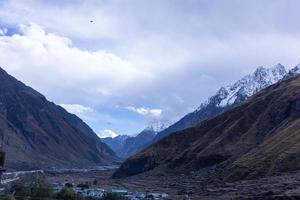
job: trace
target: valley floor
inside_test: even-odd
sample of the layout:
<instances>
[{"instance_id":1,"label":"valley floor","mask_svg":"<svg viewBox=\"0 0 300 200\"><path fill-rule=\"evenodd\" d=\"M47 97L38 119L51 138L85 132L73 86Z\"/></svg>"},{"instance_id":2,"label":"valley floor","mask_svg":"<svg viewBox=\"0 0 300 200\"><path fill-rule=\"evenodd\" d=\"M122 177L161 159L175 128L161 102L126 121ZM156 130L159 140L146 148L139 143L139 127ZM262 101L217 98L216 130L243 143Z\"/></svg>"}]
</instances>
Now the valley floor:
<instances>
[{"instance_id":1,"label":"valley floor","mask_svg":"<svg viewBox=\"0 0 300 200\"><path fill-rule=\"evenodd\" d=\"M111 175L115 171L111 170L105 171L70 172L45 174L49 182L71 182L75 184L84 183L96 184L96 186L107 190L119 188L123 188L130 191L149 192L169 193L169 199L300 199L300 172L279 175L271 177L252 180L248 180L230 183L223 182L219 180L206 178L202 173L193 172L188 175L181 174L179 175L166 175L158 173L146 173L123 179L110 179Z\"/></svg>"}]
</instances>

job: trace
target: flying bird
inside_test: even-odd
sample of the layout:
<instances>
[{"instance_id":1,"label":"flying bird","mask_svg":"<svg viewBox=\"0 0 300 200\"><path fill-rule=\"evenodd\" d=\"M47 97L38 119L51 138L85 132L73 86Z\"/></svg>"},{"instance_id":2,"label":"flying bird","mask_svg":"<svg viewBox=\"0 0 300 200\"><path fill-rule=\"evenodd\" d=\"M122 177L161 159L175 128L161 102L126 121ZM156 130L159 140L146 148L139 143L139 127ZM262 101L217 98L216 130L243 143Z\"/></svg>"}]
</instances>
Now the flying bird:
<instances>
[{"instance_id":1,"label":"flying bird","mask_svg":"<svg viewBox=\"0 0 300 200\"><path fill-rule=\"evenodd\" d=\"M91 20L90 19L90 23L93 23L95 21Z\"/></svg>"}]
</instances>

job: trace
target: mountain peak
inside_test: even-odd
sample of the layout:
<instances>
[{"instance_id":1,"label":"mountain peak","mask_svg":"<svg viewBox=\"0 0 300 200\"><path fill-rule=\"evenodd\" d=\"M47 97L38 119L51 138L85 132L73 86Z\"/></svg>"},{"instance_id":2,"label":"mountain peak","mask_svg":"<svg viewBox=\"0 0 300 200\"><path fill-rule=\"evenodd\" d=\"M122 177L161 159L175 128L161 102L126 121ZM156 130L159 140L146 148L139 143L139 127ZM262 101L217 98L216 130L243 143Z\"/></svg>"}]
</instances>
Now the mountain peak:
<instances>
[{"instance_id":1,"label":"mountain peak","mask_svg":"<svg viewBox=\"0 0 300 200\"><path fill-rule=\"evenodd\" d=\"M271 69L275 69L284 70L285 72L285 68L284 65L283 65L280 63L277 64L272 67L271 68Z\"/></svg>"},{"instance_id":2,"label":"mountain peak","mask_svg":"<svg viewBox=\"0 0 300 200\"><path fill-rule=\"evenodd\" d=\"M253 74L246 75L235 83L222 88L210 99L219 100L216 102L216 106L220 106L222 107L232 105L239 102L243 101L247 98L260 90L277 82L285 76L286 72L285 67L279 63L277 65L267 68L261 66L257 68Z\"/></svg>"},{"instance_id":3,"label":"mountain peak","mask_svg":"<svg viewBox=\"0 0 300 200\"><path fill-rule=\"evenodd\" d=\"M7 73L1 66L0 69L0 75L7 75Z\"/></svg>"},{"instance_id":4,"label":"mountain peak","mask_svg":"<svg viewBox=\"0 0 300 200\"><path fill-rule=\"evenodd\" d=\"M222 87L212 96L205 101L201 103L199 107L195 111L188 114L183 117L178 121L156 135L155 141L156 141L174 132L193 126L198 123L204 120L214 116L220 113L225 111L233 106L238 104L244 101L249 97L261 90L279 81L286 76L287 72L285 68L282 64L279 63L269 68L261 66L256 69L252 74L249 74L232 84Z\"/></svg>"},{"instance_id":5,"label":"mountain peak","mask_svg":"<svg viewBox=\"0 0 300 200\"><path fill-rule=\"evenodd\" d=\"M285 79L293 77L299 74L300 74L300 63L293 68L286 74Z\"/></svg>"},{"instance_id":6,"label":"mountain peak","mask_svg":"<svg viewBox=\"0 0 300 200\"><path fill-rule=\"evenodd\" d=\"M106 129L102 131L98 133L97 132L97 136L100 138L108 138L106 137L114 138L118 136L118 134L111 130L107 129Z\"/></svg>"},{"instance_id":7,"label":"mountain peak","mask_svg":"<svg viewBox=\"0 0 300 200\"><path fill-rule=\"evenodd\" d=\"M148 127L143 130L146 131L152 131L156 132L156 133L161 131L167 128L170 124L170 122L166 121L158 121L154 122L148 126Z\"/></svg>"}]
</instances>

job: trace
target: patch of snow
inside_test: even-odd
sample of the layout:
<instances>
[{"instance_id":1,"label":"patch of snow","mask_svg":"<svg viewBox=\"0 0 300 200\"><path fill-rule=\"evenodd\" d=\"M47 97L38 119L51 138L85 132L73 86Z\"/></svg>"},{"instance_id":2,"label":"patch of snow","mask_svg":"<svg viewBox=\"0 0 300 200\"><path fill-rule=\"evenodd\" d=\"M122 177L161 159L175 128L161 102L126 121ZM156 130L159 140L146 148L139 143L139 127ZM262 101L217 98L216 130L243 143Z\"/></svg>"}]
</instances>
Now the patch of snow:
<instances>
[{"instance_id":1,"label":"patch of snow","mask_svg":"<svg viewBox=\"0 0 300 200\"><path fill-rule=\"evenodd\" d=\"M151 124L145 129L143 130L151 130L157 133L164 130L164 129L168 128L171 124L172 123L166 120L164 121L158 121L154 122Z\"/></svg>"},{"instance_id":2,"label":"patch of snow","mask_svg":"<svg viewBox=\"0 0 300 200\"><path fill-rule=\"evenodd\" d=\"M289 74L293 76L298 75L296 74L300 74L300 63L297 65L289 71Z\"/></svg>"},{"instance_id":3,"label":"patch of snow","mask_svg":"<svg viewBox=\"0 0 300 200\"><path fill-rule=\"evenodd\" d=\"M101 131L97 133L96 133L99 138L104 138L109 137L114 138L118 136L118 134L111 130L107 129L106 129L102 131Z\"/></svg>"}]
</instances>

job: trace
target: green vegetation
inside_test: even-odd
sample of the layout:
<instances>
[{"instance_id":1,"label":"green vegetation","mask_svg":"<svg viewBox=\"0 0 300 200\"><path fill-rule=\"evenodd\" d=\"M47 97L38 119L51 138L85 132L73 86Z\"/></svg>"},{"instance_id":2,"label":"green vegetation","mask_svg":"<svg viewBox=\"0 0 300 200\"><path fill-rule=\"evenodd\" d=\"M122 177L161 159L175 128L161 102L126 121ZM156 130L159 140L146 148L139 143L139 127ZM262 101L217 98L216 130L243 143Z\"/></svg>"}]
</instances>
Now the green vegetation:
<instances>
[{"instance_id":1,"label":"green vegetation","mask_svg":"<svg viewBox=\"0 0 300 200\"><path fill-rule=\"evenodd\" d=\"M55 195L55 199L64 200L84 200L84 198L80 195L76 194L72 189L66 187L64 188L63 188L60 192Z\"/></svg>"},{"instance_id":2,"label":"green vegetation","mask_svg":"<svg viewBox=\"0 0 300 200\"><path fill-rule=\"evenodd\" d=\"M35 199L39 198L41 199L45 199L52 196L53 194L52 187L47 183L41 180L36 180L31 183L32 184L27 185L21 184L23 183L18 182L12 185L11 187L6 193L10 194L10 196L6 196L1 198L2 199Z\"/></svg>"},{"instance_id":3,"label":"green vegetation","mask_svg":"<svg viewBox=\"0 0 300 200\"><path fill-rule=\"evenodd\" d=\"M100 199L103 200L127 200L127 198L120 195L116 193L108 193L104 194L104 196Z\"/></svg>"},{"instance_id":4,"label":"green vegetation","mask_svg":"<svg viewBox=\"0 0 300 200\"><path fill-rule=\"evenodd\" d=\"M0 196L0 200L127 200L127 198L120 195L116 193L108 193L104 194L102 198L86 198L76 193L75 193L72 188L74 186L70 184L66 184L65 186L60 192L56 193L53 192L51 185L46 182L42 180L36 180L29 184L24 184L20 182L15 183L6 191L4 196ZM83 186L88 186L85 184L83 184Z\"/></svg>"},{"instance_id":5,"label":"green vegetation","mask_svg":"<svg viewBox=\"0 0 300 200\"><path fill-rule=\"evenodd\" d=\"M30 196L33 197L43 197L41 198L51 197L53 195L53 191L51 185L44 181L38 180L36 181L34 181L30 186Z\"/></svg>"}]
</instances>

